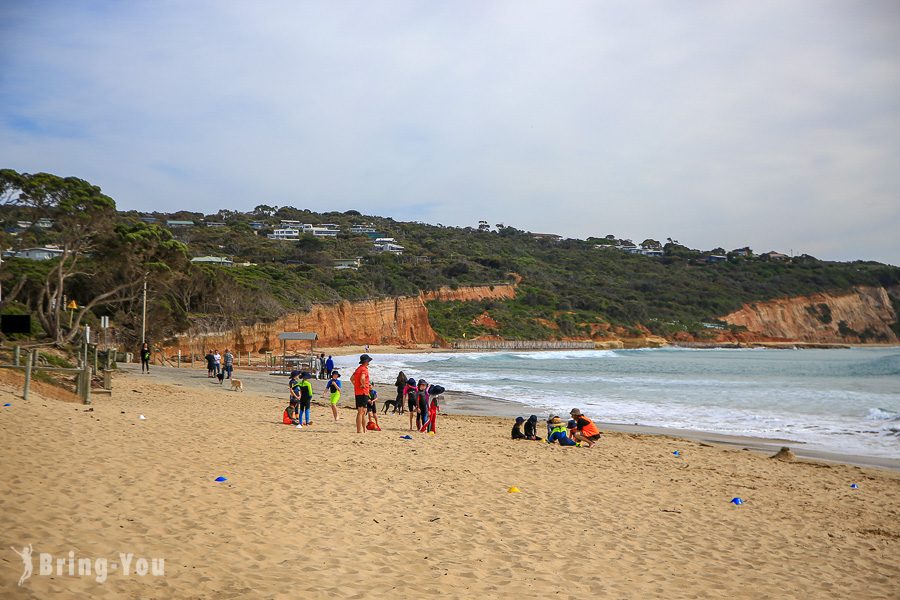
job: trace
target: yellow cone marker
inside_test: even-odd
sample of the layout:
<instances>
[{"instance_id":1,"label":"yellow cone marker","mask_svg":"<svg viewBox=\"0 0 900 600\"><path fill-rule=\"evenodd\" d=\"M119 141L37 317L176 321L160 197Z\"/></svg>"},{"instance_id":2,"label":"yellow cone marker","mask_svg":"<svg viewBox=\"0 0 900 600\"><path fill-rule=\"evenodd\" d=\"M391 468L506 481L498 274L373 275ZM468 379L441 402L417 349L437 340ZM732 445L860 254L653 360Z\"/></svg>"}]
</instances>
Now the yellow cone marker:
<instances>
[{"instance_id":1,"label":"yellow cone marker","mask_svg":"<svg viewBox=\"0 0 900 600\"><path fill-rule=\"evenodd\" d=\"M522 491L517 487L513 486L508 489L508 493L519 493Z\"/></svg>"}]
</instances>

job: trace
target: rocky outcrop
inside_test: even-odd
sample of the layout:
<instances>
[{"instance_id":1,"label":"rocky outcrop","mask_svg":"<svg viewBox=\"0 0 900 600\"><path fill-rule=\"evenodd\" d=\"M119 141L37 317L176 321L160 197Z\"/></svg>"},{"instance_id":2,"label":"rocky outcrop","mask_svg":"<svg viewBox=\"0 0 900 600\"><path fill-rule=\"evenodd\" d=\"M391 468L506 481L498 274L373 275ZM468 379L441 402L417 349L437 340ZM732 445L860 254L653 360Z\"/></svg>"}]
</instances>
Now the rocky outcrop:
<instances>
[{"instance_id":1,"label":"rocky outcrop","mask_svg":"<svg viewBox=\"0 0 900 600\"><path fill-rule=\"evenodd\" d=\"M741 309L720 318L729 324L746 327L748 333L762 340L779 341L797 341L822 343L843 342L856 343L871 342L896 343L899 339L891 327L898 319L887 290L881 287L860 287L843 294L819 294L746 304Z\"/></svg>"},{"instance_id":2,"label":"rocky outcrop","mask_svg":"<svg viewBox=\"0 0 900 600\"><path fill-rule=\"evenodd\" d=\"M260 323L225 332L190 332L179 337L175 344L169 344L167 348L172 353L180 349L183 354L204 354L207 348L227 348L243 352L252 351L281 350L278 334L288 331L314 332L318 334L317 346L380 344L404 345L411 344L431 344L439 338L429 324L426 301L474 301L486 299L510 299L515 297L515 285L502 284L489 286L446 288L423 293L418 296L314 305L310 311L290 314L271 323ZM303 342L291 342L292 347L301 348L308 347Z\"/></svg>"}]
</instances>

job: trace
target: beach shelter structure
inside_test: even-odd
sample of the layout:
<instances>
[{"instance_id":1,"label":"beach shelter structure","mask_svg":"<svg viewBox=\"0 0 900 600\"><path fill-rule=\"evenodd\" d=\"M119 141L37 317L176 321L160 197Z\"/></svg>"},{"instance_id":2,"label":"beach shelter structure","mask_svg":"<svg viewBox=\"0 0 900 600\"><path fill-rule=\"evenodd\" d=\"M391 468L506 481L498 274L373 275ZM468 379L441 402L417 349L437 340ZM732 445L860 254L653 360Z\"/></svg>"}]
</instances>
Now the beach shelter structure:
<instances>
[{"instance_id":1,"label":"beach shelter structure","mask_svg":"<svg viewBox=\"0 0 900 600\"><path fill-rule=\"evenodd\" d=\"M278 335L279 340L282 342L282 371L286 372L286 365L287 345L287 341L309 341L309 353L310 355L314 354L315 344L318 338L317 333L313 332L284 332Z\"/></svg>"}]
</instances>

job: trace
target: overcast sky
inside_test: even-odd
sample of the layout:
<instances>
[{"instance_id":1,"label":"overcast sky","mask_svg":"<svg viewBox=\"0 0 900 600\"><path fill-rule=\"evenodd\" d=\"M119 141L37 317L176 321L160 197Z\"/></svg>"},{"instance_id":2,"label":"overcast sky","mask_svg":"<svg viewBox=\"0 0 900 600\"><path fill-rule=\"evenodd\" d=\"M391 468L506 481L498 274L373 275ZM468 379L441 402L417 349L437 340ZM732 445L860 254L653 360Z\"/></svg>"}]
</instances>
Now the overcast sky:
<instances>
[{"instance_id":1,"label":"overcast sky","mask_svg":"<svg viewBox=\"0 0 900 600\"><path fill-rule=\"evenodd\" d=\"M479 219L570 237L613 234L637 240L672 237L691 247L791 251L834 260L869 259L900 265L900 1L776 0L612 2L534 1L215 1L129 2L0 0L0 167L78 176L101 186L124 209L214 212L221 208L248 210L259 204L328 210L355 210L399 219L475 227Z\"/></svg>"}]
</instances>

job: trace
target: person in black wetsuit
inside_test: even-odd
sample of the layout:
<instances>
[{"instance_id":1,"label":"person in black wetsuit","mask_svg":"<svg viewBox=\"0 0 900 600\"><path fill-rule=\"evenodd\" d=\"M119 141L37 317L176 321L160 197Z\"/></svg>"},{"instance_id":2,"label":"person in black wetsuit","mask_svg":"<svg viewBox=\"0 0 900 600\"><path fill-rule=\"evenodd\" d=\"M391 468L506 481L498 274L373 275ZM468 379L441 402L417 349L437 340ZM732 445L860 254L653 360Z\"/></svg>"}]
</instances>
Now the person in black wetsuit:
<instances>
[{"instance_id":1,"label":"person in black wetsuit","mask_svg":"<svg viewBox=\"0 0 900 600\"><path fill-rule=\"evenodd\" d=\"M531 415L525 423L524 428L524 433L525 439L536 441L541 441L543 438L536 436L536 427L538 419L536 415Z\"/></svg>"},{"instance_id":2,"label":"person in black wetsuit","mask_svg":"<svg viewBox=\"0 0 900 600\"><path fill-rule=\"evenodd\" d=\"M514 440L525 439L525 435L521 432L521 426L526 420L522 417L517 417L514 425L511 432L511 438Z\"/></svg>"}]
</instances>

